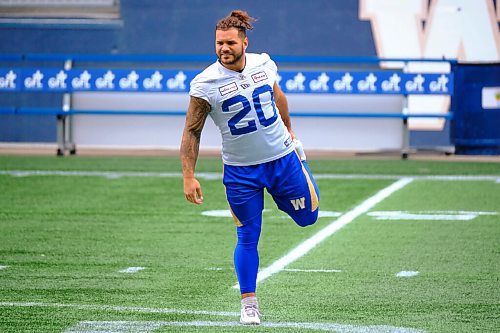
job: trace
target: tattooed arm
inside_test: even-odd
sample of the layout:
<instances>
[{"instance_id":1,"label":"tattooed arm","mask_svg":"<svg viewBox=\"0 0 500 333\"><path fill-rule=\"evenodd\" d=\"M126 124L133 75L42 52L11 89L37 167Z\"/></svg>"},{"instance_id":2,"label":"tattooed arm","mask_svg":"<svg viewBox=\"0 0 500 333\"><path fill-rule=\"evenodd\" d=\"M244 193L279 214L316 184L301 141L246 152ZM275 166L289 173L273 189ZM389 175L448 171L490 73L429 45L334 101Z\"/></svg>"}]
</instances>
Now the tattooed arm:
<instances>
[{"instance_id":1,"label":"tattooed arm","mask_svg":"<svg viewBox=\"0 0 500 333\"><path fill-rule=\"evenodd\" d=\"M284 93L281 89L277 83L275 83L273 89L275 102L278 109L281 117L293 140L294 138L295 140L295 134L292 129L287 99Z\"/></svg>"},{"instance_id":2,"label":"tattooed arm","mask_svg":"<svg viewBox=\"0 0 500 333\"><path fill-rule=\"evenodd\" d=\"M201 187L195 176L195 167L199 152L199 147L201 135L206 119L211 108L208 102L200 98L191 96L186 118L180 150L184 182L184 193L187 200L196 204L201 204L203 200Z\"/></svg>"}]
</instances>

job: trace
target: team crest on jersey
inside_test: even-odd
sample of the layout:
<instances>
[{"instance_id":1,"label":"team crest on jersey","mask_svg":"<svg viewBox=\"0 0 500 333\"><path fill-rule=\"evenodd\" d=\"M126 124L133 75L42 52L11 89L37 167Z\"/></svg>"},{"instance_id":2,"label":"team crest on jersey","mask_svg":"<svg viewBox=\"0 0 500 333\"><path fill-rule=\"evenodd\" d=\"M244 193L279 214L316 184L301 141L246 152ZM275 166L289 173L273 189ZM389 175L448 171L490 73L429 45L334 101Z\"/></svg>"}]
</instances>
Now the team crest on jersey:
<instances>
[{"instance_id":1,"label":"team crest on jersey","mask_svg":"<svg viewBox=\"0 0 500 333\"><path fill-rule=\"evenodd\" d=\"M238 87L235 82L232 82L232 83L219 87L219 91L221 95L222 96L226 95L230 93L238 90Z\"/></svg>"},{"instance_id":2,"label":"team crest on jersey","mask_svg":"<svg viewBox=\"0 0 500 333\"><path fill-rule=\"evenodd\" d=\"M254 82L257 83L268 79L268 78L266 73L262 71L263 72L260 72L256 73L251 76Z\"/></svg>"}]
</instances>

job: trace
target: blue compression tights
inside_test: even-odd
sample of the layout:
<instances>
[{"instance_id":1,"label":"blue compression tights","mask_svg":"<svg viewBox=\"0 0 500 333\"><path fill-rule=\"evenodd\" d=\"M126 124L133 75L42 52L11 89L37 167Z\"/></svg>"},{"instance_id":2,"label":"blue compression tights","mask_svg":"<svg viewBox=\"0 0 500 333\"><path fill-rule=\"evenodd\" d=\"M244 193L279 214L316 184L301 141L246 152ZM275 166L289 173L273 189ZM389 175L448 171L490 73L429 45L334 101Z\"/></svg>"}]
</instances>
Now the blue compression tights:
<instances>
[{"instance_id":1,"label":"blue compression tights","mask_svg":"<svg viewBox=\"0 0 500 333\"><path fill-rule=\"evenodd\" d=\"M238 241L234 253L234 262L237 276L240 286L240 290L241 294L250 293L254 293L256 290L256 282L259 264L259 257L257 248L261 230L262 218L262 214L260 214L250 221L246 221L244 226L237 228Z\"/></svg>"}]
</instances>

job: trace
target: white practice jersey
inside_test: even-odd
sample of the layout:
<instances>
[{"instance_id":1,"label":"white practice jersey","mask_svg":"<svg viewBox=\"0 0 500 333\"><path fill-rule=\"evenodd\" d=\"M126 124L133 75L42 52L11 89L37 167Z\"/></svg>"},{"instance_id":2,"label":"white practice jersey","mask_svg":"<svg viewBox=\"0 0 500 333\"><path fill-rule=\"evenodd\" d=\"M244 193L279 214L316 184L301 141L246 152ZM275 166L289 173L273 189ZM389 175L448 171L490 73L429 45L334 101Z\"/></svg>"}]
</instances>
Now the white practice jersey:
<instances>
[{"instance_id":1,"label":"white practice jersey","mask_svg":"<svg viewBox=\"0 0 500 333\"><path fill-rule=\"evenodd\" d=\"M191 84L189 95L207 100L211 106L210 116L222 134L222 156L224 164L240 166L260 164L277 159L291 152L295 148L291 137L282 120L274 101L273 86L277 78L277 67L267 54L256 54L246 53L246 66L242 72L237 72L227 69L217 61L195 77Z\"/></svg>"}]
</instances>

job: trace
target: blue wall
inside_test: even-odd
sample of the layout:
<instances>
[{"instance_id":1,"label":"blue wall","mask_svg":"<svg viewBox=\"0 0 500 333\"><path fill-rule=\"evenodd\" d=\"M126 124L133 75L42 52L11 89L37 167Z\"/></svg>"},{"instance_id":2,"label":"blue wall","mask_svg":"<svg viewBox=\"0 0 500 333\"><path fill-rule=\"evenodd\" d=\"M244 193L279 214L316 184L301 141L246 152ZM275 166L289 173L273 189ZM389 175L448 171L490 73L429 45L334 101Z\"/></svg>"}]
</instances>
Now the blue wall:
<instances>
[{"instance_id":1,"label":"blue wall","mask_svg":"<svg viewBox=\"0 0 500 333\"><path fill-rule=\"evenodd\" d=\"M76 53L199 54L212 54L214 45L213 39L215 23L234 9L244 9L258 19L254 31L250 33L250 52L266 52L276 55L326 55L330 56L353 55L376 55L369 22L358 20L358 1L334 0L272 0L233 1L225 0L151 0L145 1L121 0L121 23L101 26L95 25L90 26L78 25L67 26L19 25L0 25L0 53Z\"/></svg>"}]
</instances>

